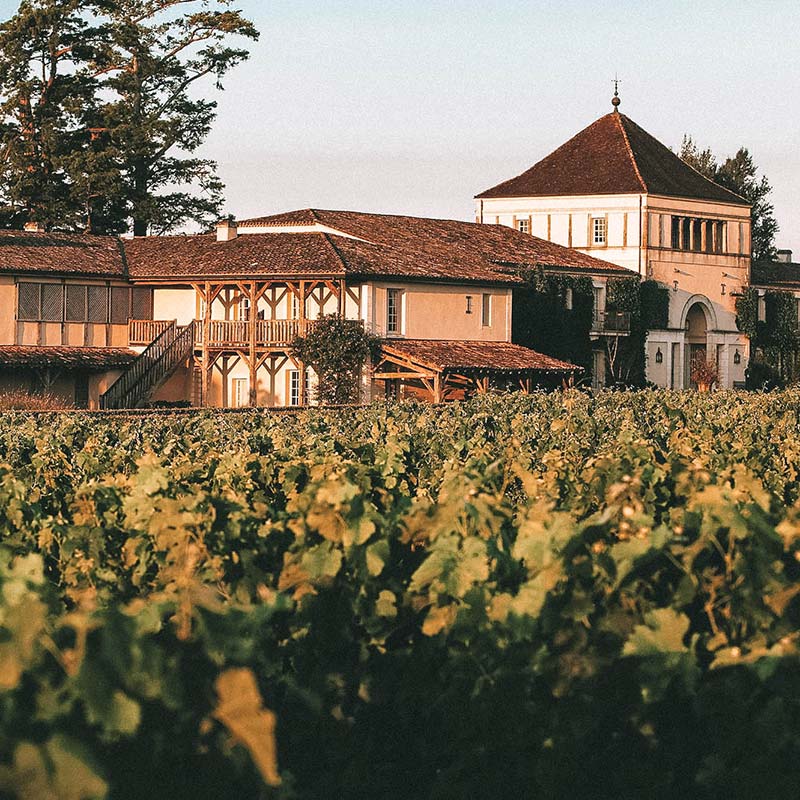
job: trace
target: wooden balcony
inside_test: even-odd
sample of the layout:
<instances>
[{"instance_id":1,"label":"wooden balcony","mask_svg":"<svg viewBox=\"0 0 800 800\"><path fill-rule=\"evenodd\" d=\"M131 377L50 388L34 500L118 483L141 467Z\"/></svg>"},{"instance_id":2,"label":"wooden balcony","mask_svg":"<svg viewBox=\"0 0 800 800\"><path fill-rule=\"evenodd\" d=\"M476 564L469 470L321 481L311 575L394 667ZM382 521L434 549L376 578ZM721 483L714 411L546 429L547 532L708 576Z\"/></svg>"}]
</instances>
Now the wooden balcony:
<instances>
[{"instance_id":1,"label":"wooden balcony","mask_svg":"<svg viewBox=\"0 0 800 800\"><path fill-rule=\"evenodd\" d=\"M129 320L128 327L128 338L129 346L148 346L175 321L151 320Z\"/></svg>"},{"instance_id":2,"label":"wooden balcony","mask_svg":"<svg viewBox=\"0 0 800 800\"><path fill-rule=\"evenodd\" d=\"M273 320L255 320L256 347L288 347L297 336L305 335L314 325L314 320L271 319ZM208 348L248 347L250 342L250 322L246 320L210 320L209 325L209 333ZM198 347L203 345L204 324L199 320L196 325Z\"/></svg>"},{"instance_id":3,"label":"wooden balcony","mask_svg":"<svg viewBox=\"0 0 800 800\"><path fill-rule=\"evenodd\" d=\"M595 312L592 323L591 333L596 336L602 335L619 336L626 336L630 334L631 322L631 317L630 312Z\"/></svg>"}]
</instances>

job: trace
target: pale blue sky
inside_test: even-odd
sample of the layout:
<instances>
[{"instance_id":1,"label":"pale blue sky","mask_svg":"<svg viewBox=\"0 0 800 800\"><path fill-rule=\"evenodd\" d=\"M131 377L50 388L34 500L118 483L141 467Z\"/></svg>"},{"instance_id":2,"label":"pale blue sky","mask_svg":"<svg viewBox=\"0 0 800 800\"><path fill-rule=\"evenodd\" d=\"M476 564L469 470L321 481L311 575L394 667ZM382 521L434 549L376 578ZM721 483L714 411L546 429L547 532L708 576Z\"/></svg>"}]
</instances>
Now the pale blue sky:
<instances>
[{"instance_id":1,"label":"pale blue sky","mask_svg":"<svg viewBox=\"0 0 800 800\"><path fill-rule=\"evenodd\" d=\"M226 79L226 92L218 93L219 119L202 153L218 160L227 189L228 210L240 218L308 206L405 213L472 219L474 194L524 170L609 109L614 72L621 76L622 111L666 144L676 149L685 131L722 156L745 144L774 186L773 198L781 228L777 244L793 248L800 261L800 134L796 123L800 97L800 64L795 41L800 24L800 3L781 0L665 2L516 2L509 0L474 2L309 2L305 0L241 1L238 6L255 21L263 36L252 48L252 57ZM7 17L18 4L0 0Z\"/></svg>"}]
</instances>

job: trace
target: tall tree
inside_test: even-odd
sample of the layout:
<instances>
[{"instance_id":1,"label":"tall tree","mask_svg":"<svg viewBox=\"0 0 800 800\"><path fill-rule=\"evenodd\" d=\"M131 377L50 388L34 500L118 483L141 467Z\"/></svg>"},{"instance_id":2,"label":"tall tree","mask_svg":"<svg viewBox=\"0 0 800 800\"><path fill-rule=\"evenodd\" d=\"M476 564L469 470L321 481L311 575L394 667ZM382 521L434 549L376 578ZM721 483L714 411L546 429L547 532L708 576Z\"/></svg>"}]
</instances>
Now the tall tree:
<instances>
[{"instance_id":1,"label":"tall tree","mask_svg":"<svg viewBox=\"0 0 800 800\"><path fill-rule=\"evenodd\" d=\"M693 140L691 136L685 135L679 153L681 159L709 179L734 192L748 201L751 205L751 247L753 260L772 260L775 256L775 238L780 228L774 216L774 206L767 200L772 188L766 176L757 177L757 167L747 148L741 147L735 156L728 158L720 164L712 151L708 148L701 150Z\"/></svg>"},{"instance_id":2,"label":"tall tree","mask_svg":"<svg viewBox=\"0 0 800 800\"><path fill-rule=\"evenodd\" d=\"M44 226L80 227L87 200L73 185L74 171L83 172L82 156L88 152L95 85L84 69L89 53L85 44L88 26L81 14L87 7L86 0L23 0L16 14L0 26L0 220L7 225L17 226L26 221L34 221Z\"/></svg>"},{"instance_id":3,"label":"tall tree","mask_svg":"<svg viewBox=\"0 0 800 800\"><path fill-rule=\"evenodd\" d=\"M203 79L214 80L218 89L228 71L247 57L247 51L227 45L231 35L258 39L257 30L237 11L230 10L231 0L23 0L16 14L0 27L0 225L17 227L30 219L49 227L105 233L131 230L138 235L165 232L190 222L204 225L220 215L222 190L214 162L194 155L209 133L216 115L216 103L196 94Z\"/></svg>"},{"instance_id":4,"label":"tall tree","mask_svg":"<svg viewBox=\"0 0 800 800\"><path fill-rule=\"evenodd\" d=\"M216 162L193 156L209 132L216 115L216 102L191 94L197 82L209 76L219 90L228 71L248 57L247 51L227 45L232 34L256 40L259 32L238 11L230 10L231 0L101 0L96 4L105 21L101 28L101 46L94 67L113 99L105 105L104 116L107 140L117 149L124 188L121 198L135 235L166 232L189 222L204 224L220 216L223 186L216 175Z\"/></svg>"}]
</instances>

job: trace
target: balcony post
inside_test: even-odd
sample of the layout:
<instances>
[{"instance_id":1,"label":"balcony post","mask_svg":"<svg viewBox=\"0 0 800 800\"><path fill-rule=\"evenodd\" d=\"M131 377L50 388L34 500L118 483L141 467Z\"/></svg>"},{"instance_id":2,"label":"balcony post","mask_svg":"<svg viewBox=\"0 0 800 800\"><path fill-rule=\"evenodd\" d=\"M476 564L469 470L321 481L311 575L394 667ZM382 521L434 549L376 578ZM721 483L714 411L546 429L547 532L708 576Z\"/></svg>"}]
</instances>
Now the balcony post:
<instances>
[{"instance_id":1,"label":"balcony post","mask_svg":"<svg viewBox=\"0 0 800 800\"><path fill-rule=\"evenodd\" d=\"M299 307L300 327L300 335L303 336L307 335L306 326L306 289L307 291L306 281L300 281L300 300ZM307 405L306 388L306 365L302 360L298 360L299 380L299 399L301 407Z\"/></svg>"},{"instance_id":2,"label":"balcony post","mask_svg":"<svg viewBox=\"0 0 800 800\"><path fill-rule=\"evenodd\" d=\"M249 327L249 404L252 408L257 405L257 373L256 350L256 320L257 316L256 309L257 298L256 285L256 281L251 281L249 288L250 295Z\"/></svg>"},{"instance_id":3,"label":"balcony post","mask_svg":"<svg viewBox=\"0 0 800 800\"><path fill-rule=\"evenodd\" d=\"M209 362L209 353L208 348L210 333L211 305L210 299L211 295L210 283L206 280L203 290L204 304L203 327L202 358L202 406L208 406L211 372L212 367Z\"/></svg>"}]
</instances>

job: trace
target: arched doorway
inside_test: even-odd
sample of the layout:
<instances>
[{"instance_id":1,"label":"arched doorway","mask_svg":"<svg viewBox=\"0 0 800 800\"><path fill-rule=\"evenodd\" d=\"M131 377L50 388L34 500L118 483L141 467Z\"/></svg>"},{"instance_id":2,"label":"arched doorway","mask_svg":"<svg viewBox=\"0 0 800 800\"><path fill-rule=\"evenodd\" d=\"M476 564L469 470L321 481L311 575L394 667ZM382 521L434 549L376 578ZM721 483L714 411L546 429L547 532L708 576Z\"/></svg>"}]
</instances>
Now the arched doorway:
<instances>
[{"instance_id":1,"label":"arched doorway","mask_svg":"<svg viewBox=\"0 0 800 800\"><path fill-rule=\"evenodd\" d=\"M707 360L707 343L708 321L705 308L702 303L696 302L690 308L686 316L686 334L685 338L686 344L686 380L685 385L697 388L691 380L692 365L697 360Z\"/></svg>"}]
</instances>

